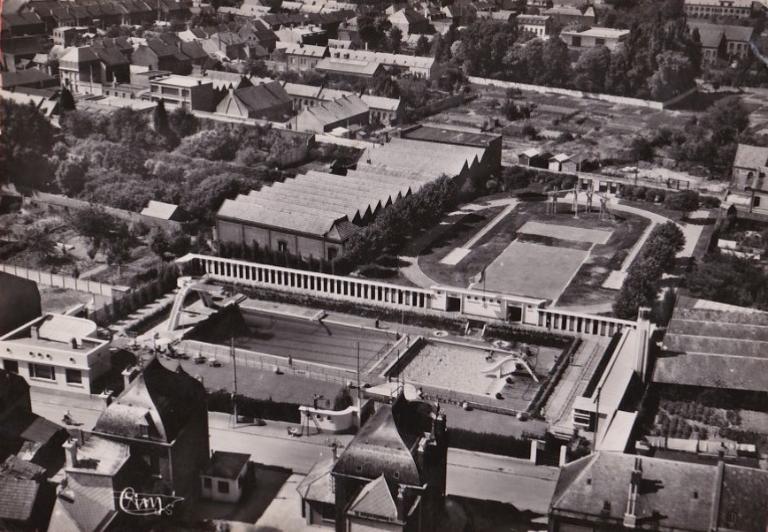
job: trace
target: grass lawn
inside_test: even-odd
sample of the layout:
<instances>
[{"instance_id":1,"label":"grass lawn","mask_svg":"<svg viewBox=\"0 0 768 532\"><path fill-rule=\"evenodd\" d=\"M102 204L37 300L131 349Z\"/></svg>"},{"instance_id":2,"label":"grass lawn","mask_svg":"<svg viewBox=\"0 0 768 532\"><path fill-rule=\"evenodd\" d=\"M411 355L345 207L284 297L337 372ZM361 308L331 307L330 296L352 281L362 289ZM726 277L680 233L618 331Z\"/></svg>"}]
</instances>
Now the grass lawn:
<instances>
[{"instance_id":1,"label":"grass lawn","mask_svg":"<svg viewBox=\"0 0 768 532\"><path fill-rule=\"evenodd\" d=\"M622 213L622 218L614 221L605 221L600 223L607 226L612 225L614 230L607 243L595 245L592 249L589 257L579 270L576 275L561 296L558 303L562 305L587 305L612 302L616 296L616 292L600 287L611 271L620 269L624 260L649 224L648 218Z\"/></svg>"},{"instance_id":2,"label":"grass lawn","mask_svg":"<svg viewBox=\"0 0 768 532\"><path fill-rule=\"evenodd\" d=\"M57 287L51 287L38 285L41 298L41 305L44 312L62 313L76 305L88 303L92 297L95 297L97 305L109 299L105 297L99 296L94 296L88 293Z\"/></svg>"}]
</instances>

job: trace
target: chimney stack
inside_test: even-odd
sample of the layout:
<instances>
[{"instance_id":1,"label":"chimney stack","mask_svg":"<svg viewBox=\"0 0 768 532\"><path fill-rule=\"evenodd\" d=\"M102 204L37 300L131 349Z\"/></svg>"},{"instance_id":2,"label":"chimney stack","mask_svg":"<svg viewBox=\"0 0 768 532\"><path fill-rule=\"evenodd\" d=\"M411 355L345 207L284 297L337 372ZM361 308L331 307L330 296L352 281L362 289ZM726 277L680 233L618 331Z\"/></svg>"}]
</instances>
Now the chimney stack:
<instances>
[{"instance_id":1,"label":"chimney stack","mask_svg":"<svg viewBox=\"0 0 768 532\"><path fill-rule=\"evenodd\" d=\"M632 472L629 486L627 506L623 521L624 528L637 528L637 500L639 489L642 479L642 462L640 457L636 457L634 461L634 468Z\"/></svg>"},{"instance_id":2,"label":"chimney stack","mask_svg":"<svg viewBox=\"0 0 768 532\"><path fill-rule=\"evenodd\" d=\"M38 326L32 326L30 330L30 335L32 339L39 339L39 330Z\"/></svg>"},{"instance_id":3,"label":"chimney stack","mask_svg":"<svg viewBox=\"0 0 768 532\"><path fill-rule=\"evenodd\" d=\"M396 503L398 516L398 521L405 522L406 518L405 495L405 489L406 489L404 485L399 485L398 490Z\"/></svg>"},{"instance_id":4,"label":"chimney stack","mask_svg":"<svg viewBox=\"0 0 768 532\"><path fill-rule=\"evenodd\" d=\"M70 437L63 445L64 450L65 450L66 468L70 469L77 467L77 451L79 444L78 440L74 437Z\"/></svg>"}]
</instances>

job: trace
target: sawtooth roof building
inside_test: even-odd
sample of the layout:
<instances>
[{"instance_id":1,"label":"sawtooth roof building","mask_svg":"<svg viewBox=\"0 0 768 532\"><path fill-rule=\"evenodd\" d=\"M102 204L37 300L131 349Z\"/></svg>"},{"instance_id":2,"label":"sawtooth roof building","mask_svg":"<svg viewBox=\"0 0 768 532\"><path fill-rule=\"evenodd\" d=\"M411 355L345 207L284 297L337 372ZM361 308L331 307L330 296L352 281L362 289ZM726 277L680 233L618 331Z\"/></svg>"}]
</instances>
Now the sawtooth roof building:
<instances>
[{"instance_id":1,"label":"sawtooth roof building","mask_svg":"<svg viewBox=\"0 0 768 532\"><path fill-rule=\"evenodd\" d=\"M319 171L311 171L291 179L224 201L217 214L216 229L219 242L268 249L297 256L331 260L343 254L346 241L388 206L444 175L454 178L460 187L467 181L487 178L493 170L493 163L488 161L488 150L482 146L465 146L395 138L383 146L367 150L355 169L343 176Z\"/></svg>"}]
</instances>

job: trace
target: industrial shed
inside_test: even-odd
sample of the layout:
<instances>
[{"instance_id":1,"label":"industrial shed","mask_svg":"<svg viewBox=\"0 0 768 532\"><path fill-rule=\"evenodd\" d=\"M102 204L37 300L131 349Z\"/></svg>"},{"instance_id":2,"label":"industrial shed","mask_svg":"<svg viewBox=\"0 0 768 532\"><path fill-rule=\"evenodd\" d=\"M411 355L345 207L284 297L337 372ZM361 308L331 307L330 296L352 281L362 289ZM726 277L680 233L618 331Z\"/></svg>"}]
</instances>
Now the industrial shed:
<instances>
[{"instance_id":1,"label":"industrial shed","mask_svg":"<svg viewBox=\"0 0 768 532\"><path fill-rule=\"evenodd\" d=\"M332 259L343 254L346 242L355 232L369 223L385 208L443 175L452 176L460 186L469 179L487 177L485 148L432 143L395 138L383 146L366 150L356 168L343 176L314 170L281 183L274 184L224 202L218 212L216 223L217 237L220 242L251 246L255 243L260 247L304 257Z\"/></svg>"}]
</instances>

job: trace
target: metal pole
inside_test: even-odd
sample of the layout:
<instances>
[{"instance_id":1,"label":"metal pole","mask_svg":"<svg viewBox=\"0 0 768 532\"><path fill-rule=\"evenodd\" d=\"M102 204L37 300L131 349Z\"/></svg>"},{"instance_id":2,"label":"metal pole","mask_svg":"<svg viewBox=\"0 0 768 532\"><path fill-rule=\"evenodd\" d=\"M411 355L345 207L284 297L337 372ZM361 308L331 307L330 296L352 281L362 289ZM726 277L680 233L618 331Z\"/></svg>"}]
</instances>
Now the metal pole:
<instances>
[{"instance_id":1,"label":"metal pole","mask_svg":"<svg viewBox=\"0 0 768 532\"><path fill-rule=\"evenodd\" d=\"M236 353L234 345L234 339L235 338L231 337L230 342L230 351L232 360L233 368L233 385L234 389L233 398L233 404L234 426L237 426L238 421L237 404L237 397L238 393L237 386L237 368Z\"/></svg>"},{"instance_id":2,"label":"metal pole","mask_svg":"<svg viewBox=\"0 0 768 532\"><path fill-rule=\"evenodd\" d=\"M596 452L596 447L598 431L598 426L600 414L599 407L600 401L600 397L602 390L602 386L600 386L597 391L596 402L596 414L594 427L593 444L593 452Z\"/></svg>"},{"instance_id":3,"label":"metal pole","mask_svg":"<svg viewBox=\"0 0 768 532\"><path fill-rule=\"evenodd\" d=\"M358 409L360 408L361 402L361 392L360 369L360 349L359 340L356 344L357 366L357 385Z\"/></svg>"}]
</instances>

